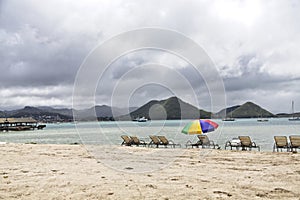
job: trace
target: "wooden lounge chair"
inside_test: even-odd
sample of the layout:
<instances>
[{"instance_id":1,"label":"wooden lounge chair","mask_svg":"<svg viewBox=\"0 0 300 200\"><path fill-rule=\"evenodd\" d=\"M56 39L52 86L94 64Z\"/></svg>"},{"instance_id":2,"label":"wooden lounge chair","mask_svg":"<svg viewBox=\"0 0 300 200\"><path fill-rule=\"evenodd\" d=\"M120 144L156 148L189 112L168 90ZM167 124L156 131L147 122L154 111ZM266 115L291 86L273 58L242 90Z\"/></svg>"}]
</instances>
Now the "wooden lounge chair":
<instances>
[{"instance_id":1,"label":"wooden lounge chair","mask_svg":"<svg viewBox=\"0 0 300 200\"><path fill-rule=\"evenodd\" d=\"M164 145L165 147L170 146L174 148L177 146L181 147L181 145L179 144L175 144L172 140L168 140L165 136L157 136L161 143L161 145Z\"/></svg>"},{"instance_id":2,"label":"wooden lounge chair","mask_svg":"<svg viewBox=\"0 0 300 200\"><path fill-rule=\"evenodd\" d=\"M159 146L159 145L163 145L162 144L158 137L156 136L152 136L154 135L150 136L149 136L151 140L151 141L148 145L148 147L151 146L155 145L157 149Z\"/></svg>"},{"instance_id":3,"label":"wooden lounge chair","mask_svg":"<svg viewBox=\"0 0 300 200\"><path fill-rule=\"evenodd\" d=\"M123 139L123 143L122 141L121 145L130 146L132 145L132 140L129 136L125 135L122 135L121 138Z\"/></svg>"},{"instance_id":4,"label":"wooden lounge chair","mask_svg":"<svg viewBox=\"0 0 300 200\"><path fill-rule=\"evenodd\" d=\"M227 147L230 147L231 151L233 148L236 148L237 151L241 146L241 141L237 138L232 138L231 140L226 142L225 145L225 149L226 151Z\"/></svg>"},{"instance_id":5,"label":"wooden lounge chair","mask_svg":"<svg viewBox=\"0 0 300 200\"><path fill-rule=\"evenodd\" d=\"M278 153L279 149L281 149L282 152L282 149L287 149L288 152L289 150L289 146L288 141L286 136L274 136L274 140L275 140L273 148L273 151L274 153L276 148Z\"/></svg>"},{"instance_id":6,"label":"wooden lounge chair","mask_svg":"<svg viewBox=\"0 0 300 200\"><path fill-rule=\"evenodd\" d=\"M138 137L134 136L130 136L132 143L132 145L140 146L138 145L146 146L146 142L142 140L141 141Z\"/></svg>"},{"instance_id":7,"label":"wooden lounge chair","mask_svg":"<svg viewBox=\"0 0 300 200\"><path fill-rule=\"evenodd\" d=\"M251 151L252 148L257 148L258 150L259 151L260 151L260 147L256 145L256 143L251 141L251 138L248 136L240 136L238 137L241 142L242 151L243 150L247 150L247 148Z\"/></svg>"},{"instance_id":8,"label":"wooden lounge chair","mask_svg":"<svg viewBox=\"0 0 300 200\"><path fill-rule=\"evenodd\" d=\"M210 140L207 135L199 135L197 136L201 144L202 149L203 148L212 147L215 149L215 148L220 149L219 145L214 143L214 141Z\"/></svg>"},{"instance_id":9,"label":"wooden lounge chair","mask_svg":"<svg viewBox=\"0 0 300 200\"><path fill-rule=\"evenodd\" d=\"M293 151L295 149L296 152L299 147L300 149L300 135L295 135L293 136L289 136L290 142L290 150Z\"/></svg>"},{"instance_id":10,"label":"wooden lounge chair","mask_svg":"<svg viewBox=\"0 0 300 200\"><path fill-rule=\"evenodd\" d=\"M215 148L220 149L219 145L214 143L214 141L209 140L208 136L206 135L198 135L197 138L198 136L198 141L196 143L192 143L189 139L186 144L186 148L188 148L190 146L193 148L194 147L200 148L199 147L205 148L210 147L208 148L213 147L215 150Z\"/></svg>"},{"instance_id":11,"label":"wooden lounge chair","mask_svg":"<svg viewBox=\"0 0 300 200\"><path fill-rule=\"evenodd\" d=\"M198 147L202 145L201 139L200 141L199 139L196 143L192 143L189 139L186 144L186 148L190 147L195 148L193 147L200 148Z\"/></svg>"}]
</instances>

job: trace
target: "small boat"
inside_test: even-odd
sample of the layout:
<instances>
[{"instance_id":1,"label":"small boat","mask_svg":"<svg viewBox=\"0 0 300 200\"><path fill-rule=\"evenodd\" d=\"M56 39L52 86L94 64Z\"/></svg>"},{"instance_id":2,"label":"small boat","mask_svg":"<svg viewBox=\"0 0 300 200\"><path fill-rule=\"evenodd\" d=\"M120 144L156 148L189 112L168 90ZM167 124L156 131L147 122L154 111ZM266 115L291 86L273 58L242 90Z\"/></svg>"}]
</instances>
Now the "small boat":
<instances>
[{"instance_id":1,"label":"small boat","mask_svg":"<svg viewBox=\"0 0 300 200\"><path fill-rule=\"evenodd\" d=\"M43 124L39 125L36 127L36 128L40 130L41 130L47 126Z\"/></svg>"},{"instance_id":2,"label":"small boat","mask_svg":"<svg viewBox=\"0 0 300 200\"><path fill-rule=\"evenodd\" d=\"M268 122L269 120L265 118L261 118L256 120L258 121L256 122Z\"/></svg>"},{"instance_id":3,"label":"small boat","mask_svg":"<svg viewBox=\"0 0 300 200\"><path fill-rule=\"evenodd\" d=\"M300 121L300 117L292 117L294 118L289 118L289 121Z\"/></svg>"},{"instance_id":4,"label":"small boat","mask_svg":"<svg viewBox=\"0 0 300 200\"><path fill-rule=\"evenodd\" d=\"M233 118L232 113L231 111L230 116L231 117L226 116L226 117L221 120L223 121L235 121L235 118Z\"/></svg>"},{"instance_id":5,"label":"small boat","mask_svg":"<svg viewBox=\"0 0 300 200\"><path fill-rule=\"evenodd\" d=\"M263 118L263 114L261 114L261 115L257 120L257 122L268 122L270 120L267 118Z\"/></svg>"},{"instance_id":6,"label":"small boat","mask_svg":"<svg viewBox=\"0 0 300 200\"><path fill-rule=\"evenodd\" d=\"M300 121L300 117L295 117L294 114L294 101L292 101L292 117L287 120L292 121Z\"/></svg>"},{"instance_id":7,"label":"small boat","mask_svg":"<svg viewBox=\"0 0 300 200\"><path fill-rule=\"evenodd\" d=\"M235 121L235 118L227 117L225 118L223 118L222 121Z\"/></svg>"},{"instance_id":8,"label":"small boat","mask_svg":"<svg viewBox=\"0 0 300 200\"><path fill-rule=\"evenodd\" d=\"M143 117L139 118L139 117L135 119L133 119L133 121L142 122L147 122L149 120L147 118Z\"/></svg>"},{"instance_id":9,"label":"small boat","mask_svg":"<svg viewBox=\"0 0 300 200\"><path fill-rule=\"evenodd\" d=\"M148 118L142 117L138 119L138 122L147 122L149 120L147 119Z\"/></svg>"}]
</instances>

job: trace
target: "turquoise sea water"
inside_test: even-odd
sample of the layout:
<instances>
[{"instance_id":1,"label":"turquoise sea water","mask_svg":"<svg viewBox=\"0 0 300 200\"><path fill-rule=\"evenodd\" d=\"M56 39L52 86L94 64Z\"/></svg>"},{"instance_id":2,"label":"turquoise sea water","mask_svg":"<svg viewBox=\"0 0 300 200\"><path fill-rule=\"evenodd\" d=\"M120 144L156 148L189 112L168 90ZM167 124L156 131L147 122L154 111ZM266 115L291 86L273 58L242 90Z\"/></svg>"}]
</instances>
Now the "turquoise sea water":
<instances>
[{"instance_id":1,"label":"turquoise sea water","mask_svg":"<svg viewBox=\"0 0 300 200\"><path fill-rule=\"evenodd\" d=\"M173 120L169 121L151 121L143 123L144 122L81 122L76 124L72 123L50 124L43 130L12 132L0 132L0 142L21 143L35 143L58 144L87 143L92 143L118 145L122 142L121 135L125 134L138 136L147 142L150 140L148 135L164 135L176 143L180 143L184 147L188 140L197 141L196 136L186 135L180 132L182 129L189 120ZM292 135L300 135L300 121L296 121L292 122L285 118L279 119L271 119L267 122L257 122L257 119L238 119L233 122L223 122L220 120L213 120L219 124L219 128L215 131L208 134L209 138L213 140L220 145L223 150L224 148L225 142L240 135L248 135L260 146L262 151L272 151L274 141L273 136L278 135L283 135L287 136Z\"/></svg>"}]
</instances>

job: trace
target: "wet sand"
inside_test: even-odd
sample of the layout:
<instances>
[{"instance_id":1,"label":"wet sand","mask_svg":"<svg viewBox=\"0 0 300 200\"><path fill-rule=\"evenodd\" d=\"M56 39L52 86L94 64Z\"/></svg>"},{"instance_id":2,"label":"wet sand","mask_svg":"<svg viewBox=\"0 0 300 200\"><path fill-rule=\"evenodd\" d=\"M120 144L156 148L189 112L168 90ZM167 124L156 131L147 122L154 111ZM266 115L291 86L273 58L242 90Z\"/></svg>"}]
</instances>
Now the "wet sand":
<instances>
[{"instance_id":1,"label":"wet sand","mask_svg":"<svg viewBox=\"0 0 300 200\"><path fill-rule=\"evenodd\" d=\"M81 145L11 144L0 144L0 199L186 199L295 199L300 200L300 153L285 153L232 151L222 150L188 149L189 150L176 149L133 147L120 147L122 146L99 148L96 152Z\"/></svg>"}]
</instances>

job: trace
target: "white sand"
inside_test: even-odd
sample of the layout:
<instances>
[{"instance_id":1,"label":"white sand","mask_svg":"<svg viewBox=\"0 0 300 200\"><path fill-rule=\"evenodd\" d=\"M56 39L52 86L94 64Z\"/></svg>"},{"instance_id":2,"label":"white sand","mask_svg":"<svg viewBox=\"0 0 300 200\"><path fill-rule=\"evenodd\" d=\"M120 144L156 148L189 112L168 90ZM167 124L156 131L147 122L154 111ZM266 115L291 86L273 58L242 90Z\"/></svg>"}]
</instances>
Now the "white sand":
<instances>
[{"instance_id":1,"label":"white sand","mask_svg":"<svg viewBox=\"0 0 300 200\"><path fill-rule=\"evenodd\" d=\"M101 154L89 153L84 146L74 145L41 145L19 144L0 144L0 151L1 158L0 167L0 199L186 199L295 199L300 200L300 153L241 152L233 151L191 149L187 150L171 149L157 149L138 147L106 147ZM164 168L151 172L148 168L142 169L147 165L157 169L156 166ZM118 160L126 160L121 167ZM163 159L154 159L158 155L162 155ZM109 154L110 150L115 153ZM104 162L109 160L113 162ZM143 173L134 173L138 171Z\"/></svg>"}]
</instances>

